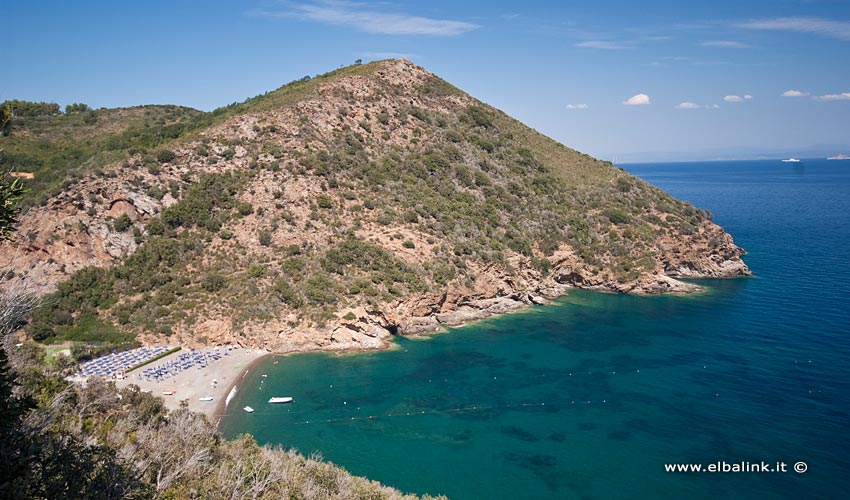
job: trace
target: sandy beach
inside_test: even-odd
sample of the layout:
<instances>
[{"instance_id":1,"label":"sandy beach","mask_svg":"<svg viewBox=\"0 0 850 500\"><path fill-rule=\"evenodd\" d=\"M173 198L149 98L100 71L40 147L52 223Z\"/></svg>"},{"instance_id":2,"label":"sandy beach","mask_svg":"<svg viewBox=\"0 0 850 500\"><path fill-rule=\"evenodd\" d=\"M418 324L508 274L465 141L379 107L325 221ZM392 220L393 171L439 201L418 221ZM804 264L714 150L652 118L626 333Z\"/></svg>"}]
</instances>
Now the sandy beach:
<instances>
[{"instance_id":1,"label":"sandy beach","mask_svg":"<svg viewBox=\"0 0 850 500\"><path fill-rule=\"evenodd\" d=\"M149 390L153 395L162 397L168 409L177 409L182 401L187 401L190 410L206 414L211 420L223 411L225 399L230 391L248 371L252 364L270 353L264 350L236 348L230 351L229 354L203 368L192 367L162 381L147 381L136 376L143 370L139 369L127 374L127 378L116 382L119 387L137 385L143 390ZM180 350L145 367L153 367L162 365L177 358L185 350ZM211 396L212 401L199 401L199 398ZM163 395L163 391L175 391L175 395ZM216 384L211 383L215 380Z\"/></svg>"}]
</instances>

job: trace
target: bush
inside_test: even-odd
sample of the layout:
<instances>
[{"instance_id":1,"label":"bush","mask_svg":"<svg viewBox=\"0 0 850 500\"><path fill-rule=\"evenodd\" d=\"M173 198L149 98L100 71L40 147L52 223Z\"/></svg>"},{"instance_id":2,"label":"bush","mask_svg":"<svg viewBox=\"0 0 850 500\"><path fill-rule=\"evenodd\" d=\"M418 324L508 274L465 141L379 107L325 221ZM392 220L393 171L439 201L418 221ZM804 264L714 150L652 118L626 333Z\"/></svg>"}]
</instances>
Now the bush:
<instances>
[{"instance_id":1,"label":"bush","mask_svg":"<svg viewBox=\"0 0 850 500\"><path fill-rule=\"evenodd\" d=\"M229 174L206 174L188 188L179 202L163 210L161 217L162 221L172 227L179 227L206 226L207 221L214 217L216 213L222 209L232 208L234 201L233 197L237 190L237 179ZM250 214L250 203L248 207Z\"/></svg>"},{"instance_id":2,"label":"bush","mask_svg":"<svg viewBox=\"0 0 850 500\"><path fill-rule=\"evenodd\" d=\"M610 221L610 222L618 225L625 224L629 223L631 219L622 209L608 208L603 211L603 213Z\"/></svg>"},{"instance_id":3,"label":"bush","mask_svg":"<svg viewBox=\"0 0 850 500\"><path fill-rule=\"evenodd\" d=\"M130 219L129 215L125 213L120 216L114 221L113 226L115 231L122 232L126 231L132 224L132 220Z\"/></svg>"},{"instance_id":4,"label":"bush","mask_svg":"<svg viewBox=\"0 0 850 500\"><path fill-rule=\"evenodd\" d=\"M333 208L333 202L331 198L327 195L322 194L317 197L317 204L319 208L328 209Z\"/></svg>"},{"instance_id":5,"label":"bush","mask_svg":"<svg viewBox=\"0 0 850 500\"><path fill-rule=\"evenodd\" d=\"M250 277L254 278L258 278L264 275L265 271L264 266L257 264L252 264L249 268L248 273Z\"/></svg>"},{"instance_id":6,"label":"bush","mask_svg":"<svg viewBox=\"0 0 850 500\"><path fill-rule=\"evenodd\" d=\"M148 233L152 236L160 236L164 234L165 227L159 217L151 219L147 226Z\"/></svg>"},{"instance_id":7,"label":"bush","mask_svg":"<svg viewBox=\"0 0 850 500\"><path fill-rule=\"evenodd\" d=\"M322 273L316 273L305 281L305 294L308 300L314 304L323 305L335 303L337 299L336 294L336 283L329 275Z\"/></svg>"},{"instance_id":8,"label":"bush","mask_svg":"<svg viewBox=\"0 0 850 500\"><path fill-rule=\"evenodd\" d=\"M156 153L156 159L161 163L168 163L173 161L176 157L175 153L169 150L161 150Z\"/></svg>"},{"instance_id":9,"label":"bush","mask_svg":"<svg viewBox=\"0 0 850 500\"><path fill-rule=\"evenodd\" d=\"M265 230L260 230L258 235L259 243L263 246L267 247L270 246L271 242L271 234L269 231Z\"/></svg>"},{"instance_id":10,"label":"bush","mask_svg":"<svg viewBox=\"0 0 850 500\"><path fill-rule=\"evenodd\" d=\"M466 111L467 116L475 126L486 128L489 128L493 126L493 124L487 112L483 107L477 106L469 106Z\"/></svg>"},{"instance_id":11,"label":"bush","mask_svg":"<svg viewBox=\"0 0 850 500\"><path fill-rule=\"evenodd\" d=\"M222 290L227 284L227 279L223 275L216 273L209 273L204 276L202 280L201 285L204 290L208 292L216 292Z\"/></svg>"},{"instance_id":12,"label":"bush","mask_svg":"<svg viewBox=\"0 0 850 500\"><path fill-rule=\"evenodd\" d=\"M84 112L89 110L89 105L82 103L73 103L65 106L65 114L72 114Z\"/></svg>"},{"instance_id":13,"label":"bush","mask_svg":"<svg viewBox=\"0 0 850 500\"><path fill-rule=\"evenodd\" d=\"M239 214L243 216L247 216L253 213L253 208L251 203L247 202L240 202L237 207Z\"/></svg>"},{"instance_id":14,"label":"bush","mask_svg":"<svg viewBox=\"0 0 850 500\"><path fill-rule=\"evenodd\" d=\"M298 308L303 305L303 301L289 281L282 279L278 279L274 285L274 292L278 299L291 306L294 308Z\"/></svg>"}]
</instances>

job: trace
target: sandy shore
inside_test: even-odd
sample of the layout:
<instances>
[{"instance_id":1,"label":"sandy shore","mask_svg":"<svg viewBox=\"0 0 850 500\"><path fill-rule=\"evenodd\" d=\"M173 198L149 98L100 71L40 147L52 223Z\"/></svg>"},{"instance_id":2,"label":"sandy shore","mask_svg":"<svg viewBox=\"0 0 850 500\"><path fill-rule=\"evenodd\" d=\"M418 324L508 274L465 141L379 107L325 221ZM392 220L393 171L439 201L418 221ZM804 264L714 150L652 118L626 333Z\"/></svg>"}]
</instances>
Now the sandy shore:
<instances>
[{"instance_id":1,"label":"sandy shore","mask_svg":"<svg viewBox=\"0 0 850 500\"><path fill-rule=\"evenodd\" d=\"M259 349L240 349L231 350L229 354L201 369L193 367L179 373L162 382L140 380L136 376L142 369L127 374L127 379L115 382L120 387L137 384L142 390L149 390L153 395L162 397L168 409L177 409L185 399L190 410L206 414L211 420L223 411L225 399L232 388L240 381L252 364L270 353ZM182 351L178 351L147 366L157 366L177 358ZM174 396L166 396L161 393L167 390L175 391ZM200 397L212 396L212 401L199 401ZM211 383L214 379L218 382L214 387Z\"/></svg>"}]
</instances>

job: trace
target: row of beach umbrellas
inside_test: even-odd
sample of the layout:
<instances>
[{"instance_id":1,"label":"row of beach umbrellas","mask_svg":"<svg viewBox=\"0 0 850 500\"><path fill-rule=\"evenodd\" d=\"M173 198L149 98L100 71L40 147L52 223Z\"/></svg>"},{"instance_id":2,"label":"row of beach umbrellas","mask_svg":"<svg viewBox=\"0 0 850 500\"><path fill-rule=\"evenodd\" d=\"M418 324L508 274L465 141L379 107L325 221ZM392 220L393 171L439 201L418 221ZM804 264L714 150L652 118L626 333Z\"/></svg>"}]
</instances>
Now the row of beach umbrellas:
<instances>
[{"instance_id":1,"label":"row of beach umbrellas","mask_svg":"<svg viewBox=\"0 0 850 500\"><path fill-rule=\"evenodd\" d=\"M94 376L109 377L124 371L165 352L169 349L169 346L164 346L142 347L134 349L126 349L122 351L114 350L109 354L90 360L81 364L80 369L76 376L85 377Z\"/></svg>"},{"instance_id":2,"label":"row of beach umbrellas","mask_svg":"<svg viewBox=\"0 0 850 500\"><path fill-rule=\"evenodd\" d=\"M200 370L205 368L214 362L222 358L222 356L227 356L230 349L228 348L222 351L216 350L206 350L200 351L192 349L188 352L182 353L176 358L156 366L145 368L141 373L137 375L137 379L151 381L162 381L194 367Z\"/></svg>"}]
</instances>

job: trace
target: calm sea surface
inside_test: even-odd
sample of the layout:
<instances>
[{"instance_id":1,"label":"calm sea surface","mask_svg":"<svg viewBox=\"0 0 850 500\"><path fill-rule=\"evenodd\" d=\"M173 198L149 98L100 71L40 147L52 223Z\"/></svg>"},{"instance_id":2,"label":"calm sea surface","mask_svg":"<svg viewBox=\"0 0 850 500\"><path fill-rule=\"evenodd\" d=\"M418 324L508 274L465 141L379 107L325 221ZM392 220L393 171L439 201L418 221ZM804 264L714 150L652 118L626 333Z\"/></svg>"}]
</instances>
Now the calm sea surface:
<instances>
[{"instance_id":1,"label":"calm sea surface","mask_svg":"<svg viewBox=\"0 0 850 500\"><path fill-rule=\"evenodd\" d=\"M632 297L573 291L553 305L490 320L422 340L398 339L396 350L352 355L303 354L271 358L247 376L220 427L227 436L251 432L259 442L281 444L307 454L316 451L345 469L409 492L443 494L455 499L686 498L846 498L850 487L850 161L807 160L798 164L764 161L626 165L627 170L678 197L715 213L715 219L750 253L744 258L755 274L754 278L702 281L707 293L683 297ZM665 473L664 463L711 463L718 462L787 462L787 473ZM265 403L270 396L294 396L295 404L274 406ZM806 462L808 471L800 475L792 471L795 462ZM249 415L238 409L248 403L257 410Z\"/></svg>"}]
</instances>

